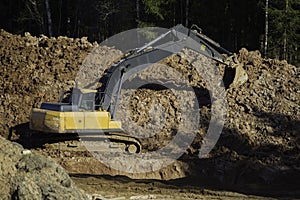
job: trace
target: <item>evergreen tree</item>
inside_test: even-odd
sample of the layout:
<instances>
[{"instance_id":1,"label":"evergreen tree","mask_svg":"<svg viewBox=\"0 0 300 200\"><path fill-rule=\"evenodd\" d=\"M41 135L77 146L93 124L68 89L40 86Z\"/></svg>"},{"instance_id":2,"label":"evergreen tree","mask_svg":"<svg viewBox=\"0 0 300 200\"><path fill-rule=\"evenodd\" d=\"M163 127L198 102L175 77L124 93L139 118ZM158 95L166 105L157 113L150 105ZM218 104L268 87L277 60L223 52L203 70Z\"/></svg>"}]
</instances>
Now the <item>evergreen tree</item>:
<instances>
[{"instance_id":1,"label":"evergreen tree","mask_svg":"<svg viewBox=\"0 0 300 200\"><path fill-rule=\"evenodd\" d=\"M174 19L173 13L173 9L169 8L174 8L176 0L142 0L142 2L144 6L143 10L144 14L143 18L139 21L139 26L143 27L144 26L158 26L167 27L171 25L172 25L172 15Z\"/></svg>"},{"instance_id":2,"label":"evergreen tree","mask_svg":"<svg viewBox=\"0 0 300 200\"><path fill-rule=\"evenodd\" d=\"M269 0L269 9L265 8L266 0L222 0L137 0L133 1L123 0L60 0L53 1L45 0L2 0L0 3L0 27L12 33L23 33L27 31L34 35L38 35L42 34L55 36L64 35L71 37L77 37L88 36L90 41L98 40L100 42L109 37L115 34L132 28L148 26L157 26L167 28L171 27L179 23L190 26L194 23L203 29L203 33L217 41L224 47L236 53L240 48L245 47L251 50L266 50L266 56L282 59L286 59L289 63L299 64L300 57L298 52L300 40L300 0ZM268 35L265 31L265 12L268 11ZM267 34L268 36L267 40L264 39Z\"/></svg>"},{"instance_id":3,"label":"evergreen tree","mask_svg":"<svg viewBox=\"0 0 300 200\"><path fill-rule=\"evenodd\" d=\"M298 52L300 37L300 0L275 0L270 2L270 11L269 9L270 17L269 48L268 55L271 57L275 57L279 59L285 59L289 62L296 64L299 64L299 57Z\"/></svg>"}]
</instances>

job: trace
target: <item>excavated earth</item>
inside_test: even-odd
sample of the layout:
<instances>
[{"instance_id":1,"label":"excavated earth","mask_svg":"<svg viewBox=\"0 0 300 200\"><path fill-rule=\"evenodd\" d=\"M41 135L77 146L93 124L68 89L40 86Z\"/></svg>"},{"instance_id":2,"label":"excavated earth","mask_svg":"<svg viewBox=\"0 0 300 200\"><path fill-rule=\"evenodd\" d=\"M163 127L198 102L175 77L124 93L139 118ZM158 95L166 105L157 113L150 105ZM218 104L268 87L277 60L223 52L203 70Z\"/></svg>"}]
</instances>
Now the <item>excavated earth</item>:
<instances>
[{"instance_id":1,"label":"excavated earth","mask_svg":"<svg viewBox=\"0 0 300 200\"><path fill-rule=\"evenodd\" d=\"M97 81L104 72L100 70L95 72L93 63L99 63L99 58L107 58L101 61L102 68L106 69L118 58L122 55L120 51L88 42L87 38L75 39L65 37L49 38L44 36L34 37L27 33L23 36L10 34L0 29L0 70L2 79L0 79L1 100L0 115L0 136L18 143L33 152L49 156L67 170L76 184L90 194L97 193L107 198L156 199L172 199L175 195L179 199L212 198L233 199L260 198L252 195L262 195L267 197L300 197L299 133L300 127L300 81L299 66L293 66L283 61L262 58L259 52L243 49L231 59L242 64L248 76L243 84L233 84L229 86L225 81L226 92L212 86L219 81L211 82L211 78L217 73L220 78L224 74L225 66L216 63L202 56L198 60L204 67L197 71L191 62L190 52L186 50L169 58L139 74L129 78L121 92L120 104L117 114L126 131L145 137L141 141L144 151L153 152L167 145L175 136L182 124L184 133L189 134L195 112L199 117L194 140L181 157L170 165L152 172L140 173L130 173L120 170L126 161L121 159L115 162L120 168L109 167L98 160L75 138L66 137L57 141L52 134L33 133L28 126L31 108L40 106L42 102L51 102L58 101L61 92L75 86L75 81L81 86L87 86L86 80ZM215 103L223 94L225 98L226 116L223 129L217 144L205 158L199 159L198 155L213 117L221 114L213 108L211 98ZM140 88L134 88L137 83L152 83ZM1 167L7 162L1 157ZM19 158L9 162L17 162L22 154L17 153ZM217 66L217 69L210 70L209 66ZM225 190L234 192L219 192L215 190ZM88 53L93 58L87 60ZM78 72L85 75L78 77ZM17 173L14 168L10 173ZM184 115L189 119L184 121Z\"/></svg>"}]
</instances>

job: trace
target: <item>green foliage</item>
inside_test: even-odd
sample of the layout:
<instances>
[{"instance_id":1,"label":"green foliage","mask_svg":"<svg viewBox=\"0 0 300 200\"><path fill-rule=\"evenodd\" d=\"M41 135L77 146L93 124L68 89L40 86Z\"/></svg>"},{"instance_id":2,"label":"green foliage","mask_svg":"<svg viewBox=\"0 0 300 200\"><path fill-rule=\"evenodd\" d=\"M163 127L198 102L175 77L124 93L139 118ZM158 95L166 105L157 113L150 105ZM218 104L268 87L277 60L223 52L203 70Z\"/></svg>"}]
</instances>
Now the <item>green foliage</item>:
<instances>
[{"instance_id":1,"label":"green foliage","mask_svg":"<svg viewBox=\"0 0 300 200\"><path fill-rule=\"evenodd\" d=\"M300 0L275 0L271 2L269 11L270 15L270 20L269 18L270 26L269 49L268 56L275 57L281 59L285 59L289 62L299 65L299 53L298 53L300 37Z\"/></svg>"},{"instance_id":2,"label":"green foliage","mask_svg":"<svg viewBox=\"0 0 300 200\"><path fill-rule=\"evenodd\" d=\"M165 6L169 5L175 2L177 0L143 0L144 6L145 4L145 9L146 13L153 15L156 17L160 20L164 20L166 15L168 14L167 9L166 11Z\"/></svg>"},{"instance_id":3,"label":"green foliage","mask_svg":"<svg viewBox=\"0 0 300 200\"><path fill-rule=\"evenodd\" d=\"M138 28L150 27L154 27L156 25L154 23L141 21L142 20L137 20L138 26Z\"/></svg>"},{"instance_id":4,"label":"green foliage","mask_svg":"<svg viewBox=\"0 0 300 200\"><path fill-rule=\"evenodd\" d=\"M119 9L115 3L116 2L114 2L110 0L106 0L102 1L99 1L96 6L96 8L99 13L100 20L107 21L110 16L111 15L118 12L119 10Z\"/></svg>"},{"instance_id":5,"label":"green foliage","mask_svg":"<svg viewBox=\"0 0 300 200\"><path fill-rule=\"evenodd\" d=\"M203 33L220 43L224 47L230 51L237 52L240 48L245 47L251 50L263 49L263 44L265 19L264 15L265 7L265 0L256 0L252 1L246 0L200 0L189 0L189 8L186 7L187 0L136 0L132 1L124 0L58 0L54 1L49 1L51 10L53 36L64 35L71 37L78 37L87 36L90 41L96 40L100 42L117 33L130 29L138 27L143 27L156 26L168 28L180 23L184 24L186 20L186 10L189 14L188 19L190 25L196 24L203 29ZM268 56L283 59L287 59L289 63L299 64L300 57L298 52L300 41L300 19L299 15L300 7L300 0L269 0L269 19ZM0 27L12 33L23 33L28 30L32 35L48 34L47 25L47 15L45 5L45 0L2 0L0 3ZM143 36L149 39L155 37L150 31L146 31Z\"/></svg>"},{"instance_id":6,"label":"green foliage","mask_svg":"<svg viewBox=\"0 0 300 200\"><path fill-rule=\"evenodd\" d=\"M138 30L140 31L139 32L142 36L146 38L146 41L150 41L154 39L158 36L156 31L155 30L155 25L153 23L149 23L140 21L138 21L139 25L139 28L142 28Z\"/></svg>"},{"instance_id":7,"label":"green foliage","mask_svg":"<svg viewBox=\"0 0 300 200\"><path fill-rule=\"evenodd\" d=\"M145 9L148 14L152 14L159 18L159 19L163 20L164 19L164 15L163 17L161 6L163 2L163 0L143 0L143 2L145 5Z\"/></svg>"}]
</instances>

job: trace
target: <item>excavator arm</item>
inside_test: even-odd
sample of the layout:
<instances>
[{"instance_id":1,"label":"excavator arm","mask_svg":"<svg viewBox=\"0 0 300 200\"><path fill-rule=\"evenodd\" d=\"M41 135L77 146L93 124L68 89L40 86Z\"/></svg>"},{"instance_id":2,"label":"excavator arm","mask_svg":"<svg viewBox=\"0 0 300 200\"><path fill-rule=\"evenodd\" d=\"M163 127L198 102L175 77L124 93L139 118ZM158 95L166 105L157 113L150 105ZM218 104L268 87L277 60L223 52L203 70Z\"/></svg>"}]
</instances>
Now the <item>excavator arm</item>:
<instances>
[{"instance_id":1,"label":"excavator arm","mask_svg":"<svg viewBox=\"0 0 300 200\"><path fill-rule=\"evenodd\" d=\"M170 56L179 52L185 48L193 50L219 62L225 63L225 58L221 53L231 54L230 52L224 49L218 44L202 34L186 28L181 25L177 25L154 40L145 45L144 46L133 51L127 56L123 58L111 66L111 67L101 79L102 85L99 89L99 93L103 94L100 98L98 102L102 110L107 110L111 112L114 119L117 106L117 103L116 104L114 109L111 108L112 97L116 96L116 103L118 100L119 92L123 82L125 82L129 77ZM161 40L168 41L161 44L157 45Z\"/></svg>"}]
</instances>

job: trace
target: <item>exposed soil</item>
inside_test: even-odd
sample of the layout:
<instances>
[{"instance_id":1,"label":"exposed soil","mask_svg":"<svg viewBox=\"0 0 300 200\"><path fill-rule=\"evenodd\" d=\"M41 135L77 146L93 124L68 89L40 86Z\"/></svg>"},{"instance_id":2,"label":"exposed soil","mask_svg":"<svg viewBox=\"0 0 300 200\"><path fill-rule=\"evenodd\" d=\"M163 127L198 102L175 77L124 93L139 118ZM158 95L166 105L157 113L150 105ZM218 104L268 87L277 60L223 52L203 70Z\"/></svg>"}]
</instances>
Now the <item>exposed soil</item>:
<instances>
[{"instance_id":1,"label":"exposed soil","mask_svg":"<svg viewBox=\"0 0 300 200\"><path fill-rule=\"evenodd\" d=\"M32 133L28 128L31 106L37 107L44 101L58 101L61 91L74 87L74 81L80 66L89 52L99 45L89 43L86 38L74 39L63 37L56 38L38 37L13 35L0 30L0 70L2 77L0 81L1 98L0 117L0 135L20 143L35 152L50 156L70 173L81 174L96 174L123 175L135 179L150 179L141 183L135 180L111 177L107 178L100 176L91 177L74 176L74 180L79 186L90 193L99 193L106 196L110 193L117 193L113 197L130 197L145 194L154 194L157 199L167 199L176 196L189 199L200 198L245 198L236 194L224 192L207 191L200 188L209 188L233 191L266 196L274 196L299 197L300 163L299 159L300 101L300 80L299 67L293 66L283 61L262 58L259 52L242 49L234 58L243 65L248 77L244 84L229 87L226 94L227 105L226 120L220 139L208 157L199 160L198 154L209 125L212 114L210 94L211 88L206 82L203 73L199 74L188 61L188 52L182 52L160 63L178 71L196 93L199 109L200 123L195 140L180 159L169 166L154 172L143 174L134 174L126 173L105 166L96 159L77 141L51 141L52 136L35 134L28 139L22 137ZM159 79L159 83L170 84L182 92L182 98L188 100L186 105L181 104L182 100L171 90L150 86L134 90L129 86L123 89L119 115L125 127L137 134L149 127L157 134L142 140L143 148L148 151L154 151L168 144L175 134L182 119L182 105L186 108L195 104L195 100L178 80L177 74L172 71L158 71L154 66L151 70L156 72L149 78L147 71L131 78L129 82ZM119 51L106 47L99 47L97 53L115 58L121 55ZM163 113L166 118L162 127L156 128L162 117L156 113ZM185 178L178 181L157 182L152 179L167 180ZM201 57L203 63L217 64L211 61ZM115 60L106 60L105 65L109 66ZM224 73L224 66L219 65L220 74ZM98 74L87 78L92 79L99 78ZM137 123L141 128L131 127ZM205 76L216 72L208 71ZM153 196L141 197L147 199ZM124 110L127 115L124 119ZM151 136L152 133L143 133ZM85 84L83 80L79 84Z\"/></svg>"},{"instance_id":2,"label":"exposed soil","mask_svg":"<svg viewBox=\"0 0 300 200\"><path fill-rule=\"evenodd\" d=\"M224 200L239 199L237 200L244 199L276 199L271 197L266 197L251 195L241 194L241 193L218 190L207 189L203 189L203 187L191 186L191 184L184 180L175 181L171 181L165 182L166 181L148 180L134 180L119 176L115 177L107 176L76 175L75 175L71 175L72 179L76 184L79 187L83 189L89 193L101 198L116 199L139 199L137 200L148 199L173 200L174 199L179 200L184 199L188 200L201 199L220 199ZM98 189L101 188L101 191Z\"/></svg>"}]
</instances>

